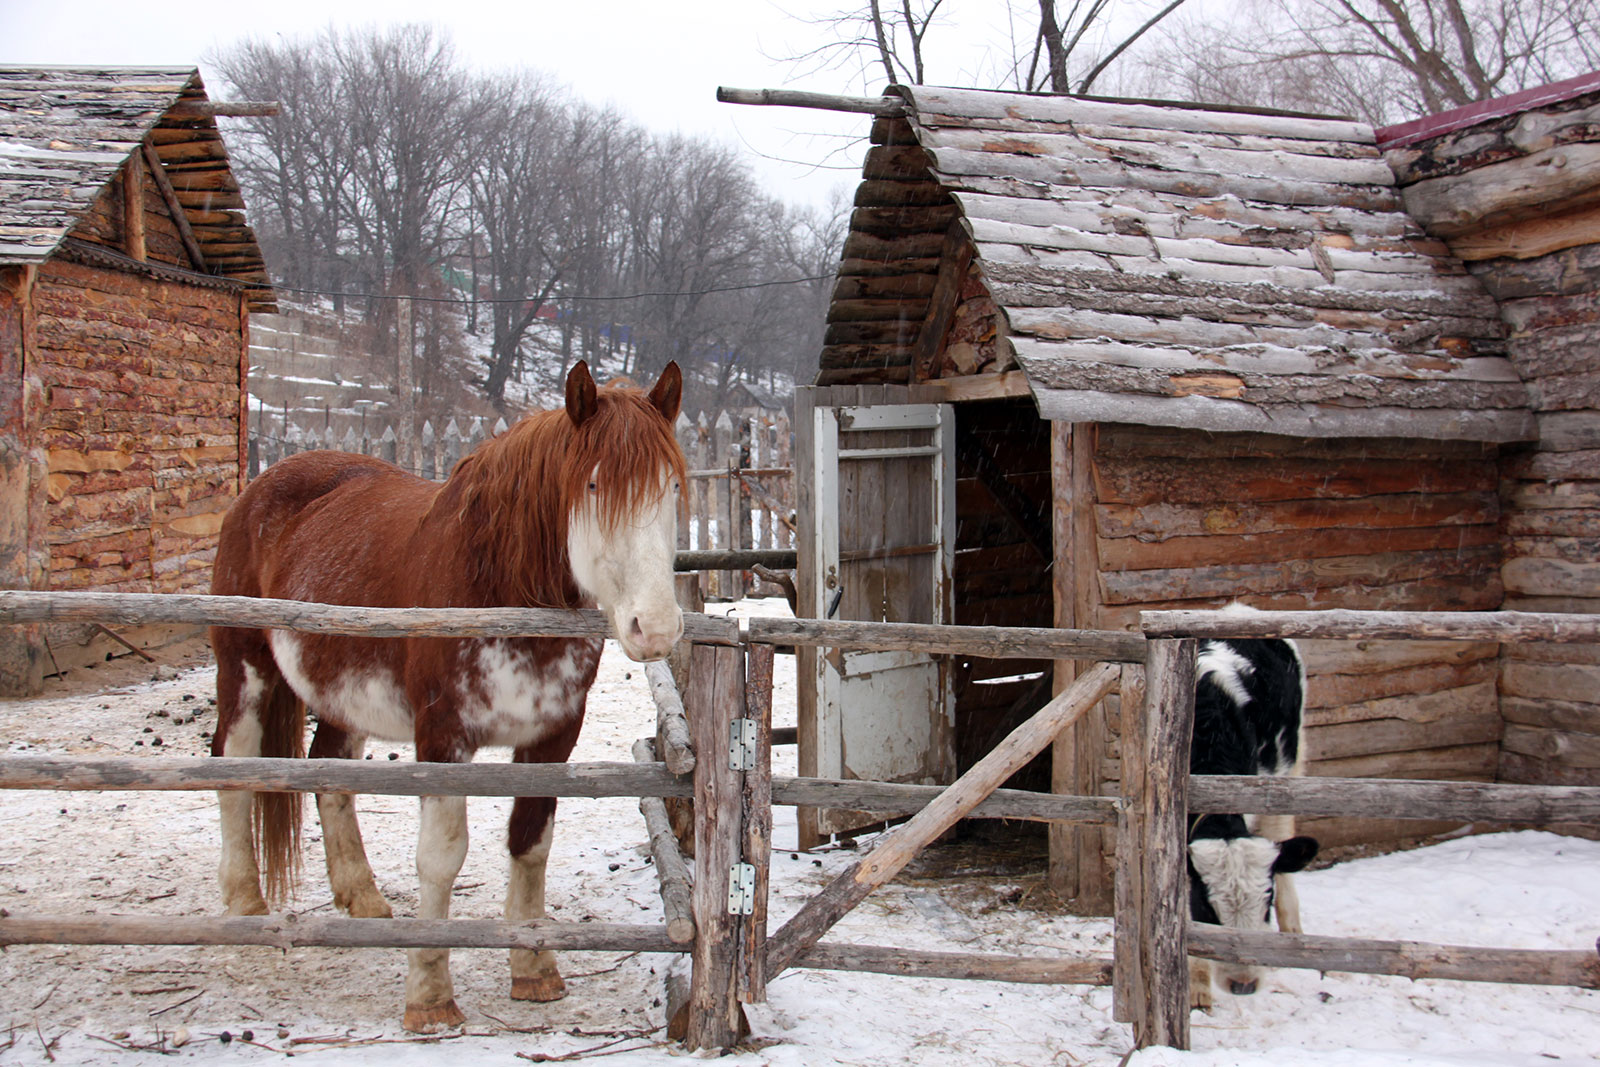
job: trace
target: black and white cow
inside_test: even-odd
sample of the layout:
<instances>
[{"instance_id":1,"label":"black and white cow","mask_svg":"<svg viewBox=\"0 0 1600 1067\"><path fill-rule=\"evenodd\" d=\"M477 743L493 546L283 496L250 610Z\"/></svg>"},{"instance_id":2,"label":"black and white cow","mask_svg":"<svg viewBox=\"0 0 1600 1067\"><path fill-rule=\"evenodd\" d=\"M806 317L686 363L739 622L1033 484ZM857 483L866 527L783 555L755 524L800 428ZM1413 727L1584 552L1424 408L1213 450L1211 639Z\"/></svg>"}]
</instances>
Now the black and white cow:
<instances>
[{"instance_id":1,"label":"black and white cow","mask_svg":"<svg viewBox=\"0 0 1600 1067\"><path fill-rule=\"evenodd\" d=\"M1301 743L1305 674L1298 650L1292 642L1278 639L1203 640L1197 654L1196 709L1190 768L1194 775L1298 775L1302 770ZM1190 813L1189 854L1192 920L1246 930L1270 929L1269 914L1275 906L1280 931L1301 932L1297 898L1290 874L1302 869L1318 853L1315 839L1294 836L1293 817ZM1260 975L1254 968L1217 963L1218 977L1234 995L1254 993ZM1191 959L1191 1002L1198 1007L1211 1006L1211 963Z\"/></svg>"}]
</instances>

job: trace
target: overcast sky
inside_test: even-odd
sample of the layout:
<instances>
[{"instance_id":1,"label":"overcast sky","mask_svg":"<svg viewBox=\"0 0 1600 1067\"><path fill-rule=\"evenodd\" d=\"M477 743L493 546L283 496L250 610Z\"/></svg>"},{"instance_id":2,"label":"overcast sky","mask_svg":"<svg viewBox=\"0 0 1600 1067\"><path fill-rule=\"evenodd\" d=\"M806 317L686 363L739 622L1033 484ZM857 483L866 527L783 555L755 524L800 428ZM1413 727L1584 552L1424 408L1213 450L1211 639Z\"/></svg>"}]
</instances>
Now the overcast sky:
<instances>
[{"instance_id":1,"label":"overcast sky","mask_svg":"<svg viewBox=\"0 0 1600 1067\"><path fill-rule=\"evenodd\" d=\"M843 71L805 73L781 59L814 44L819 33L768 0L503 0L291 0L166 10L106 0L0 0L0 64L199 65L206 76L208 56L247 36L308 37L327 27L421 21L447 28L464 63L486 70L526 66L550 72L594 104L610 102L652 130L702 135L743 148L770 195L793 203L822 204L834 188L854 189L870 118L806 110L717 104L716 86L802 88L826 92L861 93L862 85ZM784 10L826 12L843 5L844 0L786 0ZM220 79L207 77L208 88L216 98Z\"/></svg>"}]
</instances>

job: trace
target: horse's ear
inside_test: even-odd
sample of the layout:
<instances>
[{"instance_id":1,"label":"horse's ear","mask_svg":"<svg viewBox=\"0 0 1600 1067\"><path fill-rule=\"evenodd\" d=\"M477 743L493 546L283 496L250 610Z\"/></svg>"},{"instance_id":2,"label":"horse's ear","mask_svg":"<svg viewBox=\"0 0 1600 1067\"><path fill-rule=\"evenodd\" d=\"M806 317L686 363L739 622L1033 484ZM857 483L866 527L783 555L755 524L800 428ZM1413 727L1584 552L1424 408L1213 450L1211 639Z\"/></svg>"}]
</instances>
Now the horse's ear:
<instances>
[{"instance_id":1,"label":"horse's ear","mask_svg":"<svg viewBox=\"0 0 1600 1067\"><path fill-rule=\"evenodd\" d=\"M595 384L585 360L580 360L573 367L568 375L566 383L566 410L574 426L579 427L596 413L598 406Z\"/></svg>"},{"instance_id":2,"label":"horse's ear","mask_svg":"<svg viewBox=\"0 0 1600 1067\"><path fill-rule=\"evenodd\" d=\"M670 424L675 420L681 406L682 376L679 366L675 361L669 361L657 382L649 393L649 400Z\"/></svg>"}]
</instances>

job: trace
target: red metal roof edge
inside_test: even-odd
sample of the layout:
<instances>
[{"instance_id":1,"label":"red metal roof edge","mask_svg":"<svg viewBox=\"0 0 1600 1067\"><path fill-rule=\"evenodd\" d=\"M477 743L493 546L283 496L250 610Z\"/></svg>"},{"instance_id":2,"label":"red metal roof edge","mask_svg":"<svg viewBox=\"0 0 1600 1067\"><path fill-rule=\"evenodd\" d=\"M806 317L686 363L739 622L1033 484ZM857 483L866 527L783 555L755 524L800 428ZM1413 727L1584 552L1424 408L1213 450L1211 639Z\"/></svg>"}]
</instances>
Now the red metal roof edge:
<instances>
[{"instance_id":1,"label":"red metal roof edge","mask_svg":"<svg viewBox=\"0 0 1600 1067\"><path fill-rule=\"evenodd\" d=\"M1576 77L1525 90L1505 96L1482 101L1374 130L1379 150L1403 147L1496 118L1529 110L1542 105L1563 101L1594 91L1600 91L1600 69Z\"/></svg>"}]
</instances>

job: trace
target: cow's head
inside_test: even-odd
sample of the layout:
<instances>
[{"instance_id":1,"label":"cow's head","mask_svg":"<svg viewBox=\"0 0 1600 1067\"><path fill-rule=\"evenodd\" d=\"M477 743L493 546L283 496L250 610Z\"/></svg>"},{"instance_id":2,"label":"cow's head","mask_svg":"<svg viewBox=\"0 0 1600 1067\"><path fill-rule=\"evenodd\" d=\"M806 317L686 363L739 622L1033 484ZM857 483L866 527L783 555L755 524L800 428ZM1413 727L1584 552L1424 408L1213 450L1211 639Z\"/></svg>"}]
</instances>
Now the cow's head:
<instances>
[{"instance_id":1,"label":"cow's head","mask_svg":"<svg viewBox=\"0 0 1600 1067\"><path fill-rule=\"evenodd\" d=\"M1300 871L1317 855L1318 841L1301 835L1278 843L1256 835L1227 838L1198 837L1189 843L1189 860L1191 916L1193 920L1243 930L1269 930L1275 897L1274 875ZM1255 967L1217 962L1213 970L1235 996L1254 993L1260 974Z\"/></svg>"}]
</instances>

